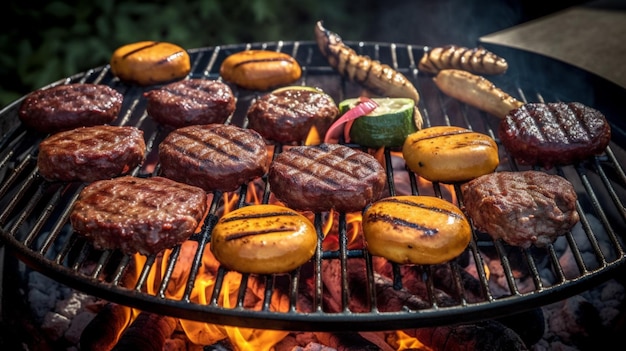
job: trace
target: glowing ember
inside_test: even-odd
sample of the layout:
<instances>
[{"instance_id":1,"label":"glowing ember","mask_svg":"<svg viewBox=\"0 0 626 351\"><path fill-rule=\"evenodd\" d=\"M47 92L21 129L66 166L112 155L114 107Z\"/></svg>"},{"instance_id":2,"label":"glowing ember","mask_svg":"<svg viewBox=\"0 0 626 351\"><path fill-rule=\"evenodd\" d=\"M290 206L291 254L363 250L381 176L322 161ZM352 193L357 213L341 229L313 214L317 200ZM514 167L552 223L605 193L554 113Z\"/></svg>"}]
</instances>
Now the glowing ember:
<instances>
[{"instance_id":1,"label":"glowing ember","mask_svg":"<svg viewBox=\"0 0 626 351\"><path fill-rule=\"evenodd\" d=\"M397 340L395 340L396 345L396 350L400 351L407 350L414 350L430 351L434 350L420 342L417 338L413 337L402 331L396 331Z\"/></svg>"}]
</instances>

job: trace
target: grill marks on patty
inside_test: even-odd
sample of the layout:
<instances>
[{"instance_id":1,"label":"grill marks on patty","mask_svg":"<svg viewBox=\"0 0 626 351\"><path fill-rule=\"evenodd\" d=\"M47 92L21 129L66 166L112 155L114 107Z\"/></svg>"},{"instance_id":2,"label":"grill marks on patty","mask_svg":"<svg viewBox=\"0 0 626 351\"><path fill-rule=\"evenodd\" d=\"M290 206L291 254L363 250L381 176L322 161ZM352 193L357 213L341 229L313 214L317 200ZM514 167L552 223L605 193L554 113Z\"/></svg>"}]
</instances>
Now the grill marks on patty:
<instances>
[{"instance_id":1,"label":"grill marks on patty","mask_svg":"<svg viewBox=\"0 0 626 351\"><path fill-rule=\"evenodd\" d=\"M236 99L230 87L221 81L196 78L174 82L157 89L146 92L144 96L147 100L146 111L153 119L162 124L176 128L192 125L199 125L215 123L224 123L236 108Z\"/></svg>"},{"instance_id":2,"label":"grill marks on patty","mask_svg":"<svg viewBox=\"0 0 626 351\"><path fill-rule=\"evenodd\" d=\"M210 124L208 125L196 125L180 128L173 131L159 144L159 158L163 175L174 180L200 187L208 191L234 191L243 184L263 175L267 172L268 167L267 162L268 155L264 139L256 131L242 128L232 125Z\"/></svg>"},{"instance_id":3,"label":"grill marks on patty","mask_svg":"<svg viewBox=\"0 0 626 351\"><path fill-rule=\"evenodd\" d=\"M142 178L125 176L107 180L102 180L91 183L82 190L70 214L70 221L75 231L93 242L94 246L99 249L118 249L127 254L140 253L146 255L155 254L182 242L189 238L201 222L207 207L207 195L202 189L161 177Z\"/></svg>"},{"instance_id":4,"label":"grill marks on patty","mask_svg":"<svg viewBox=\"0 0 626 351\"><path fill-rule=\"evenodd\" d=\"M359 181L365 176L374 172L378 169L378 164L367 163L363 163L357 152L351 149L328 149L327 144L323 144L318 148L297 148L292 151L297 155L295 158L281 159L282 164L290 167L293 173L305 174L321 182L334 187L343 185L339 180L328 175L330 173L336 172L344 175L353 181Z\"/></svg>"},{"instance_id":5,"label":"grill marks on patty","mask_svg":"<svg viewBox=\"0 0 626 351\"><path fill-rule=\"evenodd\" d=\"M289 207L298 210L307 210L317 212L326 211L333 209L342 212L350 212L359 211L380 197L384 188L386 175L383 168L374 157L364 152L339 144L323 144L315 146L301 146L291 147L279 154L272 162L268 175L269 184L275 196Z\"/></svg>"},{"instance_id":6,"label":"grill marks on patty","mask_svg":"<svg viewBox=\"0 0 626 351\"><path fill-rule=\"evenodd\" d=\"M186 156L194 158L205 158L210 153L216 153L224 157L218 157L218 159L226 158L235 162L239 162L257 150L250 144L239 141L244 138L242 134L228 135L224 133L220 133L218 129L207 130L202 136L197 133L193 133L188 130L179 130L177 140L175 144L175 148L181 155L181 157ZM227 148L223 146L232 146Z\"/></svg>"},{"instance_id":7,"label":"grill marks on patty","mask_svg":"<svg viewBox=\"0 0 626 351\"><path fill-rule=\"evenodd\" d=\"M561 103L528 103L519 108L510 111L500 123L498 133L503 145L519 162L524 164L539 165L549 168L555 165L563 165L578 162L603 152L610 142L611 134L610 126L601 112L577 102Z\"/></svg>"},{"instance_id":8,"label":"grill marks on patty","mask_svg":"<svg viewBox=\"0 0 626 351\"><path fill-rule=\"evenodd\" d=\"M547 104L546 105L538 106L535 111L537 118L515 119L510 121L510 128L515 128L518 130L525 130L528 135L536 138L542 142L553 142L569 144L576 142L587 142L591 140L592 131L591 120L584 116L585 112L574 105L566 105L567 109L560 106Z\"/></svg>"}]
</instances>

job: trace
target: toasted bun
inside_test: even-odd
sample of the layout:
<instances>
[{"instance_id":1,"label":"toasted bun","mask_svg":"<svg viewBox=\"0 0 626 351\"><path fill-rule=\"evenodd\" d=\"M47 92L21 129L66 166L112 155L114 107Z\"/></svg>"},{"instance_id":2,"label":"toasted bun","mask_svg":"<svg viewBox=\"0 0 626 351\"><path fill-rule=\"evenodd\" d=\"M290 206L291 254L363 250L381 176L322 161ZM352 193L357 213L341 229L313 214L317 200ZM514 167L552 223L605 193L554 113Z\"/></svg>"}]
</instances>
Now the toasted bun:
<instances>
[{"instance_id":1,"label":"toasted bun","mask_svg":"<svg viewBox=\"0 0 626 351\"><path fill-rule=\"evenodd\" d=\"M244 273L268 274L289 272L307 262L314 255L317 245L317 236L315 228L308 218L293 210L283 206L269 205L253 205L240 208L221 217L213 230L211 240L211 250L218 261L228 268Z\"/></svg>"},{"instance_id":2,"label":"toasted bun","mask_svg":"<svg viewBox=\"0 0 626 351\"><path fill-rule=\"evenodd\" d=\"M450 260L458 256L465 250L471 239L471 226L461 210L453 204L445 200L431 196L412 196L408 195L384 198L376 202L366 209L363 216L363 232L367 245L367 249L372 255L381 256L391 261L402 264L439 264Z\"/></svg>"},{"instance_id":3,"label":"toasted bun","mask_svg":"<svg viewBox=\"0 0 626 351\"><path fill-rule=\"evenodd\" d=\"M190 71L191 67L189 54L182 47L166 42L142 41L122 46L115 51L111 57L110 64L112 73L121 80L130 83L141 85L152 85L171 81L185 77Z\"/></svg>"},{"instance_id":4,"label":"toasted bun","mask_svg":"<svg viewBox=\"0 0 626 351\"><path fill-rule=\"evenodd\" d=\"M229 55L223 62L220 68L220 74L224 80L231 82L246 89L257 90L267 90L274 87L283 86L294 82L300 78L302 73L301 67L297 61L291 56L285 53L267 50L246 50Z\"/></svg>"},{"instance_id":5,"label":"toasted bun","mask_svg":"<svg viewBox=\"0 0 626 351\"><path fill-rule=\"evenodd\" d=\"M427 180L448 183L466 181L494 171L499 164L498 147L494 140L487 135L464 128L452 126L436 126L423 129L409 135L405 140L402 151L407 166L414 172Z\"/></svg>"}]
</instances>

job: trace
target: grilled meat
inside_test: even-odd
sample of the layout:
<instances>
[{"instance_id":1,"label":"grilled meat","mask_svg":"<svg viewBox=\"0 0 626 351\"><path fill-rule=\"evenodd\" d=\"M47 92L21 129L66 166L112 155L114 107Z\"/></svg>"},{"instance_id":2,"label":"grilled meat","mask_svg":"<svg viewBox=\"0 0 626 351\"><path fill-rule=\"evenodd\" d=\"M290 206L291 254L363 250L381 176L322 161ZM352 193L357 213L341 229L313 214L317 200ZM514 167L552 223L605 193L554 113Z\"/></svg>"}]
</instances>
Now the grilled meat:
<instances>
[{"instance_id":1,"label":"grilled meat","mask_svg":"<svg viewBox=\"0 0 626 351\"><path fill-rule=\"evenodd\" d=\"M349 212L360 211L367 205L379 199L383 191L385 183L385 173L383 168L374 157L364 152L339 144L322 144L315 146L297 146L286 149L276 157L270 166L268 177L271 189L275 196L289 207L298 210L308 210L316 212L327 211L332 209L342 212Z\"/></svg>"},{"instance_id":2,"label":"grilled meat","mask_svg":"<svg viewBox=\"0 0 626 351\"><path fill-rule=\"evenodd\" d=\"M579 216L576 210L577 195L572 184L564 178L559 176L533 170L520 172L498 172L484 175L466 183L461 186L465 210L477 229L487 233L495 239L502 239L511 245L527 248L532 245L541 246L551 243L559 236L564 234L572 228L579 220Z\"/></svg>"},{"instance_id":3,"label":"grilled meat","mask_svg":"<svg viewBox=\"0 0 626 351\"><path fill-rule=\"evenodd\" d=\"M410 80L405 76L388 65L384 64L365 55L358 55L353 49L346 45L338 34L327 29L323 26L322 21L318 21L314 29L315 39L319 49L323 56L327 58L329 65L335 69L339 74L354 82L358 83L375 94L387 97L399 97L410 98L414 100L416 106L420 103L420 94ZM421 129L421 122L417 127Z\"/></svg>"},{"instance_id":4,"label":"grilled meat","mask_svg":"<svg viewBox=\"0 0 626 351\"><path fill-rule=\"evenodd\" d=\"M458 69L481 75L485 74L489 75L504 74L508 68L508 64L505 59L481 47L471 49L464 47L453 45L445 45L447 46L433 48L424 53L418 65L419 70L427 73L436 74L443 69Z\"/></svg>"},{"instance_id":5,"label":"grilled meat","mask_svg":"<svg viewBox=\"0 0 626 351\"><path fill-rule=\"evenodd\" d=\"M234 111L236 106L236 100L230 87L223 82L198 78L184 80L168 84L160 88L146 92L144 96L147 100L146 111L153 119L162 124L177 128L192 125L218 123L224 123Z\"/></svg>"},{"instance_id":6,"label":"grilled meat","mask_svg":"<svg viewBox=\"0 0 626 351\"><path fill-rule=\"evenodd\" d=\"M83 127L57 133L50 136L40 143L37 161L40 175L50 181L78 181L89 182L97 180L110 178L125 174L140 164L144 159L146 147L143 137L143 131L135 127L129 126L103 126Z\"/></svg>"},{"instance_id":7,"label":"grilled meat","mask_svg":"<svg viewBox=\"0 0 626 351\"><path fill-rule=\"evenodd\" d=\"M70 219L72 226L76 232L90 240L97 249L118 249L127 254L140 253L146 255L154 254L183 242L193 233L199 225L205 213L207 205L207 195L202 189L161 177L143 178L125 176L108 180L100 180L87 185L81 192L71 212Z\"/></svg>"},{"instance_id":8,"label":"grilled meat","mask_svg":"<svg viewBox=\"0 0 626 351\"><path fill-rule=\"evenodd\" d=\"M253 130L241 128L233 125L211 124L207 125L195 125L177 129L171 132L159 145L159 157L162 175L168 178L202 188L207 191L217 190L226 191L233 191L243 184L266 173L268 168L268 156L265 141L258 133Z\"/></svg>"},{"instance_id":9,"label":"grilled meat","mask_svg":"<svg viewBox=\"0 0 626 351\"><path fill-rule=\"evenodd\" d=\"M323 92L312 89L284 89L263 95L252 103L247 112L249 127L257 131L265 138L284 144L295 143L304 141L314 126L322 138L340 111L332 98Z\"/></svg>"},{"instance_id":10,"label":"grilled meat","mask_svg":"<svg viewBox=\"0 0 626 351\"><path fill-rule=\"evenodd\" d=\"M81 83L72 83L35 91L26 96L19 108L18 114L23 123L28 127L44 133L53 133L79 127L100 125L109 123L116 119L121 108L124 96L111 87L104 85Z\"/></svg>"},{"instance_id":11,"label":"grilled meat","mask_svg":"<svg viewBox=\"0 0 626 351\"><path fill-rule=\"evenodd\" d=\"M516 160L523 164L540 165L548 168L554 165L562 165L569 164L584 160L605 150L610 141L611 135L610 126L601 112L578 102L567 103L559 102L557 103L530 103L509 112L505 119L500 122L498 133L503 145Z\"/></svg>"},{"instance_id":12,"label":"grilled meat","mask_svg":"<svg viewBox=\"0 0 626 351\"><path fill-rule=\"evenodd\" d=\"M442 92L447 95L460 101L499 118L504 118L511 110L522 106L523 103L496 86L491 82L482 76L473 74L467 71L455 69L445 69L438 72L433 81Z\"/></svg>"}]
</instances>

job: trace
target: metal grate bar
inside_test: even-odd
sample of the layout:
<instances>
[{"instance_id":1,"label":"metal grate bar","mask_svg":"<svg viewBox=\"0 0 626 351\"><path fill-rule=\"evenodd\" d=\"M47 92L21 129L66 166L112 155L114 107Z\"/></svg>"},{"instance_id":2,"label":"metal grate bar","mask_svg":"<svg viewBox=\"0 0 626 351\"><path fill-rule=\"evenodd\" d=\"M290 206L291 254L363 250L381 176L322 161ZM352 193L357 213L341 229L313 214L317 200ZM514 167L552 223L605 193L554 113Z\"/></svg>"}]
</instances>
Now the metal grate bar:
<instances>
[{"instance_id":1,"label":"metal grate bar","mask_svg":"<svg viewBox=\"0 0 626 351\"><path fill-rule=\"evenodd\" d=\"M64 283L112 301L183 318L238 326L277 329L289 326L298 330L380 330L439 325L477 320L508 314L513 309L523 310L568 296L607 278L625 263L623 234L626 229L626 210L622 201L626 183L620 146L612 144L602 156L573 167L556 168L556 173L578 183L577 189L582 195L577 206L581 219L580 230L584 240L571 231L562 239L570 250L579 274L574 276L560 263L563 253L553 244L545 248L521 250L491 239L475 230L467 250L462 257L442 265L407 267L391 264L393 291L404 292L410 287L403 282L412 274L424 284L426 309L403 306L400 311L388 313L380 303L374 259L364 248L350 248L348 241L346 214L338 214L339 249L325 250L323 244L325 214L315 213L314 224L319 238L316 252L309 267L283 275L258 276L247 274L242 275L235 305L225 309L220 302L228 270L223 267L217 269L214 286L206 304L193 300L193 290L200 284L203 257L222 207L236 196L234 207L245 206L252 185L243 186L236 194L214 193L207 216L200 231L189 239L197 243L180 299L168 296L168 287L171 283L181 255L181 246L171 250L166 263L153 254L138 268L132 256L116 252L95 250L87 241L71 231L68 220L71 208L82 188L79 184L48 184L38 177L35 162L39 137L25 131L19 123L9 123L0 140L1 145L9 147L0 160L0 221L2 237L26 263ZM462 124L471 129L488 134L498 141L494 119L485 114L439 93L430 77L418 73L416 62L426 48L410 45L375 43L347 43L359 52L389 64L410 77L424 97L419 106L425 125ZM193 64L191 76L219 78L219 63L229 54L243 49L258 48L289 52L303 64L302 85L319 84L338 101L350 96L361 89L358 85L337 76L311 42L276 42L247 44L190 50ZM116 123L136 125L146 132L148 159L155 161L158 143L167 133L147 116L142 98L143 88L123 85L112 77L106 65L56 83L95 82L112 86L125 93L123 112ZM463 202L460 186L426 182L406 169L394 169L393 150L385 150L384 155L389 195L402 194L407 188L410 194L454 198L462 208ZM333 313L326 311L324 289L324 265L331 262L340 264L341 310ZM351 309L351 266L356 260L364 263L367 312L356 312ZM247 127L244 108L261 93L237 91L238 110L228 122ZM500 261L507 292L503 294L492 286L487 265ZM262 287L262 307L257 311L244 306L246 293L254 285ZM286 293L289 304L287 312L272 311L272 297L278 293ZM550 101L549 97L516 86L514 91L525 100L532 95L539 101ZM258 194L261 203L269 203L271 192L266 178L256 185L262 192ZM312 312L298 310L302 289L309 289ZM157 162L153 169L143 165L134 170L133 175L149 177L160 173ZM162 275L153 295L148 293L149 276L157 271ZM502 169L520 170L525 168L509 157L500 164ZM0 118L16 119L17 104L0 111ZM523 271L532 282L532 287L522 287L518 269ZM469 274L466 270L476 272L473 291L466 284ZM271 145L274 157L283 151L282 145ZM445 283L439 282L442 272L450 275ZM444 286L453 304L441 293ZM545 279L546 270L551 271L552 281ZM311 287L301 285L306 280L312 282ZM595 226L593 217L597 217L600 227ZM588 245L591 255L582 252Z\"/></svg>"}]
</instances>

